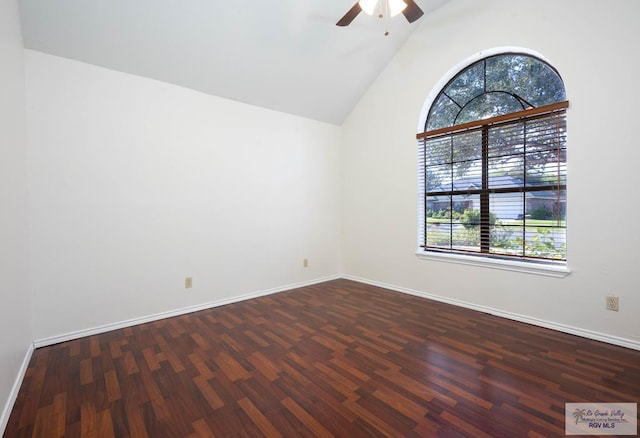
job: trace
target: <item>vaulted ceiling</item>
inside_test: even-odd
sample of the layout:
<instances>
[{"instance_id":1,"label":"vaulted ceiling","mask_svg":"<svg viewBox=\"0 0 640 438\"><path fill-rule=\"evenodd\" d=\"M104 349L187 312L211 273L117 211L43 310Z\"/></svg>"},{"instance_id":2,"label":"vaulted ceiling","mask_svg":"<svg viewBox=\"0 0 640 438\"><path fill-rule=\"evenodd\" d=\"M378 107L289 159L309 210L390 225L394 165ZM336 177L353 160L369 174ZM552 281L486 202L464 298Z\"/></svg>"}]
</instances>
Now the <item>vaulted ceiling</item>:
<instances>
[{"instance_id":1,"label":"vaulted ceiling","mask_svg":"<svg viewBox=\"0 0 640 438\"><path fill-rule=\"evenodd\" d=\"M186 87L206 93L329 123L340 125L360 98L422 19L410 25L401 15L389 20L381 20L361 13L348 28L334 25L356 0L250 0L246 1L188 0L20 0L24 44L27 48ZM428 14L449 0L417 0L418 5ZM391 34L383 36L387 28Z\"/></svg>"}]
</instances>

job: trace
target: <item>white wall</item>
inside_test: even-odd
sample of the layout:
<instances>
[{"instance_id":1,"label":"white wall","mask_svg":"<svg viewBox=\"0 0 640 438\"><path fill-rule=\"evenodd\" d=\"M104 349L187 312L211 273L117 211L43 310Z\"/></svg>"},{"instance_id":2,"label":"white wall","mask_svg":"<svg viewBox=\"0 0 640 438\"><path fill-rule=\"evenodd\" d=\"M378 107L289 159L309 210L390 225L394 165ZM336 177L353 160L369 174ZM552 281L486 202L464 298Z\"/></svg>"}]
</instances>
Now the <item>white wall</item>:
<instances>
[{"instance_id":1,"label":"white wall","mask_svg":"<svg viewBox=\"0 0 640 438\"><path fill-rule=\"evenodd\" d=\"M195 92L184 88L27 50L26 59L29 172L34 336L36 340L172 310L337 275L340 267L340 191L341 183L340 128ZM184 289L184 277L193 276L193 289ZM302 258L309 258L309 268L303 268Z\"/></svg>"},{"instance_id":2,"label":"white wall","mask_svg":"<svg viewBox=\"0 0 640 438\"><path fill-rule=\"evenodd\" d=\"M29 295L27 273L28 262L27 207L25 95L23 52L18 9L16 0L0 0L0 7L0 410L0 434L3 429L10 409L12 389L32 340Z\"/></svg>"},{"instance_id":3,"label":"white wall","mask_svg":"<svg viewBox=\"0 0 640 438\"><path fill-rule=\"evenodd\" d=\"M507 0L455 0L422 19L419 27L355 108L343 126L343 167L344 171L343 208L343 270L348 275L442 297L580 329L640 344L640 288L636 277L640 244L640 203L636 196L640 149L636 131L640 93L637 76L640 66L638 55L640 4L637 0L606 2L581 0L522 2ZM517 46L531 49L547 57L563 76L571 106L568 112L569 165L568 220L568 261L572 274L562 279L417 259L414 254L417 247L416 128L425 99L440 78L461 61L481 51L500 46ZM619 294L621 310L617 312L605 311L605 295Z\"/></svg>"}]
</instances>

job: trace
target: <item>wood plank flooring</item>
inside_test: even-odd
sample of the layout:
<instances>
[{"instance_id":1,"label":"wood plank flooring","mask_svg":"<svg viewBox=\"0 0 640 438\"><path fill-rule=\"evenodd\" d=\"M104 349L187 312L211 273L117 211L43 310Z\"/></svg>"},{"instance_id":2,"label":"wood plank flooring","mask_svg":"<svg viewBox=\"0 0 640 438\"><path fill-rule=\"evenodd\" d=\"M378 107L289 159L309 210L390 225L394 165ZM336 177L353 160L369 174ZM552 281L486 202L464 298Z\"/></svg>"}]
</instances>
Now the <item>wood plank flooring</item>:
<instances>
[{"instance_id":1,"label":"wood plank flooring","mask_svg":"<svg viewBox=\"0 0 640 438\"><path fill-rule=\"evenodd\" d=\"M589 340L464 309L345 280L338 280L37 349L34 353L4 437L326 437L390 436L395 437L548 437L564 435L564 402L640 402L640 352Z\"/></svg>"}]
</instances>

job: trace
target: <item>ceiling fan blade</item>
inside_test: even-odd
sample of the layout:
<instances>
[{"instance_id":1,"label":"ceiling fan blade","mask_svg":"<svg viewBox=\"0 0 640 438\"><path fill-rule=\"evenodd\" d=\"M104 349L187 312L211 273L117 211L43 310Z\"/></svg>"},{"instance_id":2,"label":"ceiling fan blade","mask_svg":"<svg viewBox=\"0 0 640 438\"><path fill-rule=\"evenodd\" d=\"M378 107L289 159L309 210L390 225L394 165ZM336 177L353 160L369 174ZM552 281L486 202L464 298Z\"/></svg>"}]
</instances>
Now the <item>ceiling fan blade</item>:
<instances>
[{"instance_id":1,"label":"ceiling fan blade","mask_svg":"<svg viewBox=\"0 0 640 438\"><path fill-rule=\"evenodd\" d=\"M356 2L354 6L335 24L338 26L348 26L362 10L359 4L359 2Z\"/></svg>"},{"instance_id":2,"label":"ceiling fan blade","mask_svg":"<svg viewBox=\"0 0 640 438\"><path fill-rule=\"evenodd\" d=\"M407 6L402 12L408 21L412 23L421 17L424 13L420 7L416 4L414 0L404 0Z\"/></svg>"}]
</instances>

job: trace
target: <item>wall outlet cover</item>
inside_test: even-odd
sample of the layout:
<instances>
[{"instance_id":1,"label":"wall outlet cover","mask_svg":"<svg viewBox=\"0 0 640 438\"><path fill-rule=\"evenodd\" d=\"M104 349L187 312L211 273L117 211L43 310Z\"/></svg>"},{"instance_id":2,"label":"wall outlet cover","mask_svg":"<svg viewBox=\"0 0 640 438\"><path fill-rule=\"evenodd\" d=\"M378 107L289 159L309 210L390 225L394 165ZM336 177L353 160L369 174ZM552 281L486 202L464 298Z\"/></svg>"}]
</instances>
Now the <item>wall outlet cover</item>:
<instances>
[{"instance_id":1,"label":"wall outlet cover","mask_svg":"<svg viewBox=\"0 0 640 438\"><path fill-rule=\"evenodd\" d=\"M619 297L615 296L607 296L606 301L606 306L607 310L618 311L619 311Z\"/></svg>"}]
</instances>

